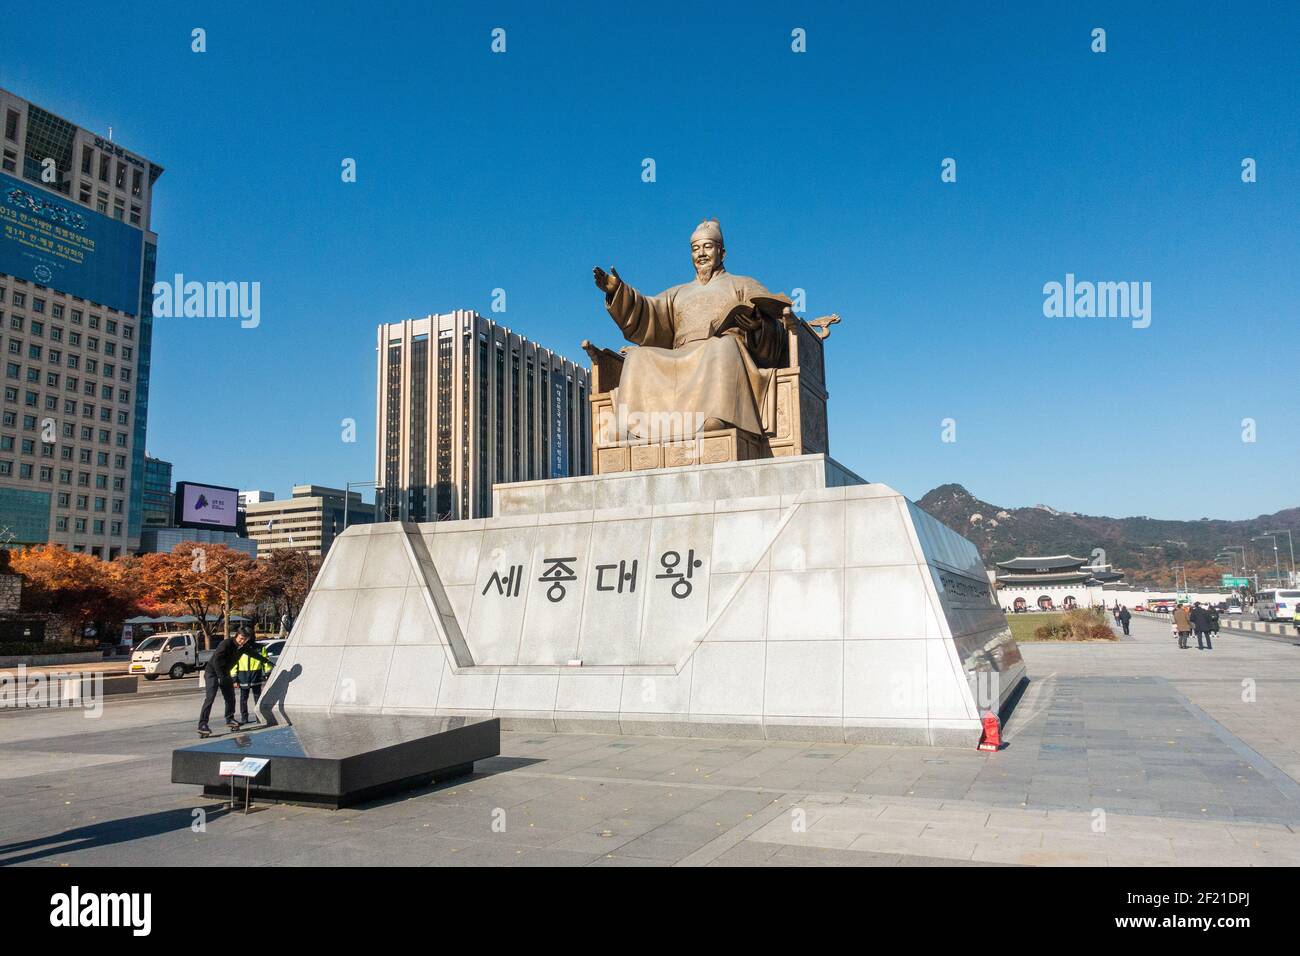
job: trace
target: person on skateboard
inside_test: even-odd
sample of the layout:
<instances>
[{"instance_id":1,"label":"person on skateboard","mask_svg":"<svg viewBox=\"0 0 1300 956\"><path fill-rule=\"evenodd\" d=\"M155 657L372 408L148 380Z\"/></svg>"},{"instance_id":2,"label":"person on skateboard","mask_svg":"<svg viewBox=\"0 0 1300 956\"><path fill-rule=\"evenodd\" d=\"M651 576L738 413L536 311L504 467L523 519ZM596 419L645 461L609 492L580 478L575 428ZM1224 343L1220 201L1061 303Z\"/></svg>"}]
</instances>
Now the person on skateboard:
<instances>
[{"instance_id":1,"label":"person on skateboard","mask_svg":"<svg viewBox=\"0 0 1300 956\"><path fill-rule=\"evenodd\" d=\"M235 718L235 704L234 681L230 674L240 657L245 655L254 660L270 665L270 661L261 654L259 645L252 639L251 629L246 626L230 637L222 641L207 663L204 670L206 688L205 699L201 709L198 730L200 737L207 737L212 733L208 723L212 707L219 688L223 697L226 723L231 730L238 730L241 725Z\"/></svg>"}]
</instances>

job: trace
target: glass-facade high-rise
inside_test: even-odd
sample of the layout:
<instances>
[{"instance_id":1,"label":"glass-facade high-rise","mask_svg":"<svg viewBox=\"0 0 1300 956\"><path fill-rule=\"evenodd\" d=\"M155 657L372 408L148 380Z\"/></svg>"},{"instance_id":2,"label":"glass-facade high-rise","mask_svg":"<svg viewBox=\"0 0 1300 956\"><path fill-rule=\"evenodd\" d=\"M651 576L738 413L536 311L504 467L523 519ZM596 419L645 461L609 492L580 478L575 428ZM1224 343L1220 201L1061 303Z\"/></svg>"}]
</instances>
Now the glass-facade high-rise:
<instances>
[{"instance_id":1,"label":"glass-facade high-rise","mask_svg":"<svg viewBox=\"0 0 1300 956\"><path fill-rule=\"evenodd\" d=\"M58 544L107 559L137 550L145 512L145 455L152 335L152 300L157 238L151 230L151 201L161 167L105 137L98 136L6 90L0 92L0 336L0 540Z\"/></svg>"},{"instance_id":2,"label":"glass-facade high-rise","mask_svg":"<svg viewBox=\"0 0 1300 956\"><path fill-rule=\"evenodd\" d=\"M173 463L145 455L141 489L142 505L142 525L148 528L168 527L172 525L174 514L174 504L172 474Z\"/></svg>"},{"instance_id":3,"label":"glass-facade high-rise","mask_svg":"<svg viewBox=\"0 0 1300 956\"><path fill-rule=\"evenodd\" d=\"M379 384L377 407L376 483L381 520L433 521L490 515L492 484L590 473L589 370L469 310L381 325L378 330Z\"/></svg>"}]
</instances>

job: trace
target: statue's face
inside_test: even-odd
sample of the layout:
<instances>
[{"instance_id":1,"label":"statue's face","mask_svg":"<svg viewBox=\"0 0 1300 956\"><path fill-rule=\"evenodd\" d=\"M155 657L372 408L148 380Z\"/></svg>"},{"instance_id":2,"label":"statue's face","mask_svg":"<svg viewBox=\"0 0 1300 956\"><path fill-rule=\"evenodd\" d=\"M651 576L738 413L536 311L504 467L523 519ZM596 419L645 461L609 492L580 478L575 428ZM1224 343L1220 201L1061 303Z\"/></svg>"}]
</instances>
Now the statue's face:
<instances>
[{"instance_id":1,"label":"statue's face","mask_svg":"<svg viewBox=\"0 0 1300 956\"><path fill-rule=\"evenodd\" d=\"M715 273L720 267L725 256L725 250L720 244L709 238L702 238L691 242L691 250L692 258L698 277L708 277Z\"/></svg>"}]
</instances>

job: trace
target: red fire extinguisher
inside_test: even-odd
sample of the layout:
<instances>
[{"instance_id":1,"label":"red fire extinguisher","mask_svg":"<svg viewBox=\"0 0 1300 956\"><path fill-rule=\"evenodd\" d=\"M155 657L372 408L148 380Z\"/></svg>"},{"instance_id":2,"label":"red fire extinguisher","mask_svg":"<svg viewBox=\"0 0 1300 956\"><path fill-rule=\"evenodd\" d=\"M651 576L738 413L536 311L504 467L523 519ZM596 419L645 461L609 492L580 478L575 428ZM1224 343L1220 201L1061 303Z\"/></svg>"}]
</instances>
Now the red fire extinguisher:
<instances>
[{"instance_id":1,"label":"red fire extinguisher","mask_svg":"<svg viewBox=\"0 0 1300 956\"><path fill-rule=\"evenodd\" d=\"M1001 745L999 720L992 711L987 711L982 720L983 728L982 737L979 744L979 749L985 751L998 751Z\"/></svg>"}]
</instances>

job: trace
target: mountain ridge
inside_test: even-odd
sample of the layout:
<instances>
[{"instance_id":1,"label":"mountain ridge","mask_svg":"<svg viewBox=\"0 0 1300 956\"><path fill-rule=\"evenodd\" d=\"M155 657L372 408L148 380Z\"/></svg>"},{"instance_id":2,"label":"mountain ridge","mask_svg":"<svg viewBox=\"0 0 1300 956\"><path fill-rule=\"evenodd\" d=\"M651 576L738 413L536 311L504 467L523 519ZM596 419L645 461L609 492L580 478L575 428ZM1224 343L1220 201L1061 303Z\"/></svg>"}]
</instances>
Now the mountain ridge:
<instances>
[{"instance_id":1,"label":"mountain ridge","mask_svg":"<svg viewBox=\"0 0 1300 956\"><path fill-rule=\"evenodd\" d=\"M961 484L947 483L930 490L916 504L976 545L987 566L1019 556L1071 554L1108 563L1125 572L1128 584L1171 587L1176 577L1171 565L1184 564L1189 584L1218 584L1220 575L1231 569L1215 564L1215 556L1228 546L1246 546L1249 570L1259 572L1261 586L1273 577L1275 567L1270 542L1252 542L1251 538L1276 529L1291 529L1293 537L1300 536L1300 506L1243 520L1201 518L1196 520L1153 519L1145 516L1117 518L1061 510L1045 504L1014 508L1002 507L974 496ZM1290 554L1284 534L1277 539L1283 576L1290 570Z\"/></svg>"}]
</instances>

